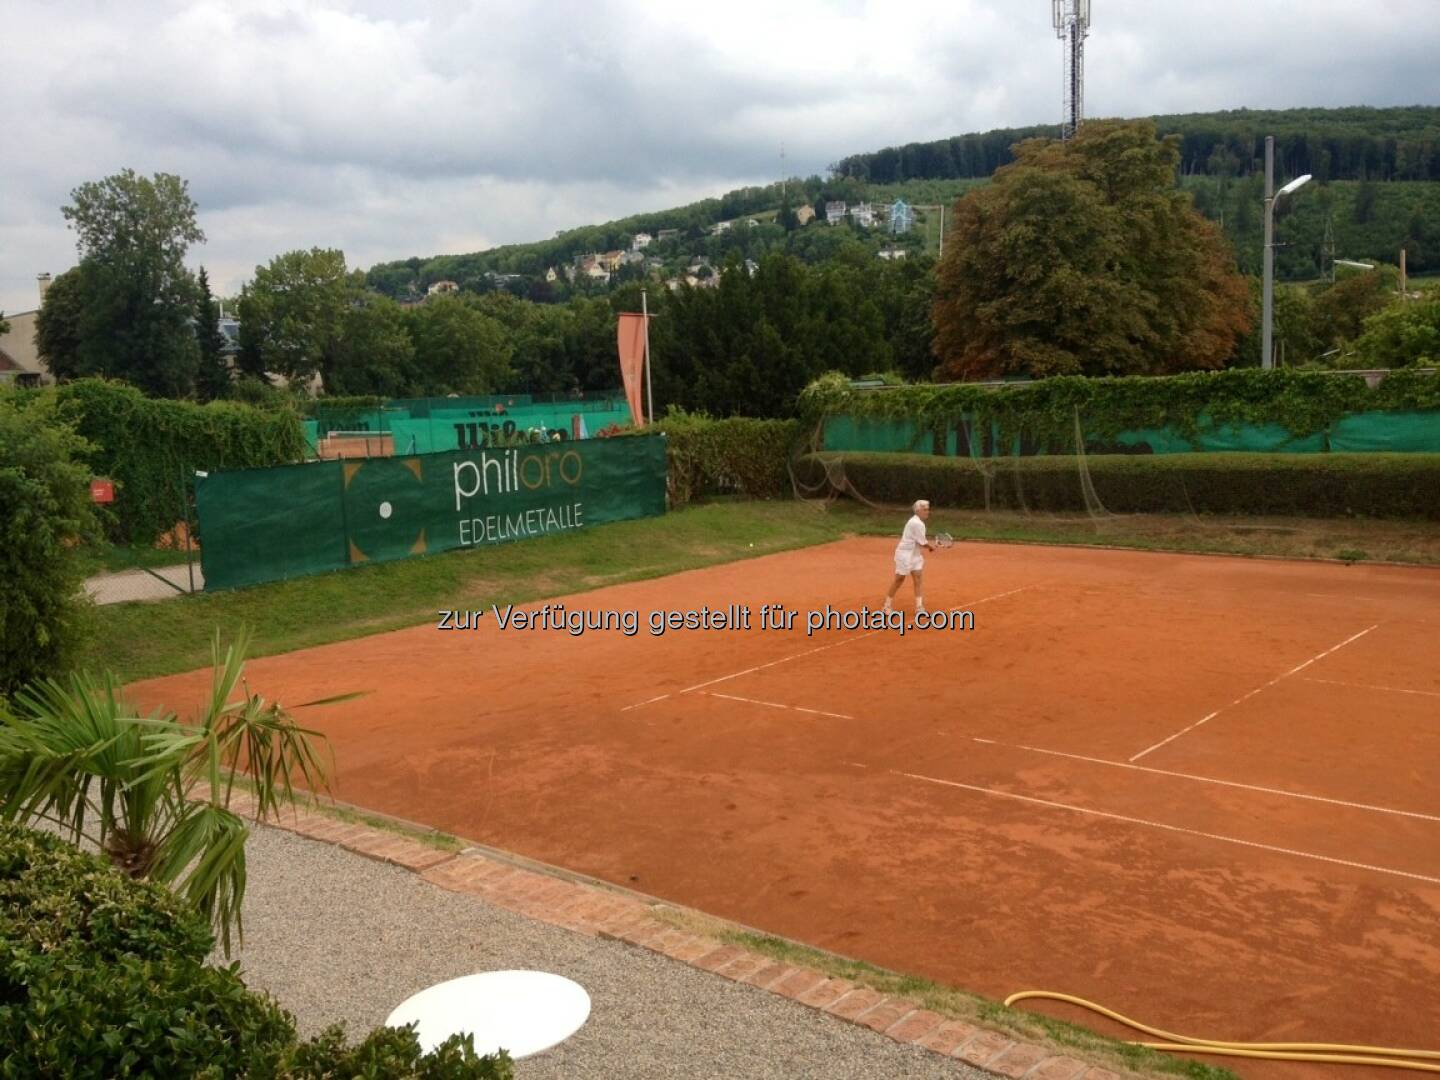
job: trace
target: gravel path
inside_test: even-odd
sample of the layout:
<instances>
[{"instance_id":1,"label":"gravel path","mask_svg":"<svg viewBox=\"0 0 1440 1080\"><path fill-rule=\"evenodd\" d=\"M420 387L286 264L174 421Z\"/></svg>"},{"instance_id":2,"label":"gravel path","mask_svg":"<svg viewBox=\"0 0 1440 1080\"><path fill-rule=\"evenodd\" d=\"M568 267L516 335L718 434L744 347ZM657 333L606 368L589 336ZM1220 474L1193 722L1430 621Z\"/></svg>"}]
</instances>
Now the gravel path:
<instances>
[{"instance_id":1,"label":"gravel path","mask_svg":"<svg viewBox=\"0 0 1440 1080\"><path fill-rule=\"evenodd\" d=\"M189 568L184 564L154 568L154 574L173 582L173 586L140 568L98 575L88 578L84 583L84 592L98 605L145 600L167 600L192 591L191 584L193 570L193 592L203 590L203 575L197 558L195 565Z\"/></svg>"},{"instance_id":2,"label":"gravel path","mask_svg":"<svg viewBox=\"0 0 1440 1080\"><path fill-rule=\"evenodd\" d=\"M591 938L530 919L431 884L406 871L273 828L256 826L247 847L248 879L244 910L245 946L238 956L247 985L269 992L297 1017L302 1034L313 1034L332 1022L345 1021L352 1039L383 1022L393 1007L428 985L477 971L532 968L567 975L585 988L593 1001L589 1020L571 1039L548 1051L516 1063L518 1078L717 1078L764 1077L887 1080L891 1078L986 1078L988 1074L913 1046L907 1046L764 991L731 982L632 946Z\"/></svg>"}]
</instances>

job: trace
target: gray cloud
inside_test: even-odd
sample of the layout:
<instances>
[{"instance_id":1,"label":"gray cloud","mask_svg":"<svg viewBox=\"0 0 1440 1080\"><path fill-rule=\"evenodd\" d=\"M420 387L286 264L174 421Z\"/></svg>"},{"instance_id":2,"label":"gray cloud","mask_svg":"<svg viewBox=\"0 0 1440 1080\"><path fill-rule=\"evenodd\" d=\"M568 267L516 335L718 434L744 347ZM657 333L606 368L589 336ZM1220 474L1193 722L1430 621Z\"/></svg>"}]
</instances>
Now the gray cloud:
<instances>
[{"instance_id":1,"label":"gray cloud","mask_svg":"<svg viewBox=\"0 0 1440 1080\"><path fill-rule=\"evenodd\" d=\"M0 48L0 100L7 101L7 167L0 179L0 309L33 307L36 271L61 272L75 261L73 242L58 211L75 186L126 167L187 177L210 242L196 252L223 291L235 291L256 265L287 249L320 245L342 247L353 265L548 237L560 229L674 204L777 178L783 143L788 173L809 174L850 153L977 130L1054 121L1059 114L1059 53L1044 0L926 0L907 4L735 1L724 6L605 0L548 4L259 0L67 5L11 0ZM1428 65L1440 51L1440 11L1432 0L1382 0L1362 7L1347 0L1221 0L1191 7L1136 0L1098 0L1087 54L1087 110L1090 115L1137 115L1244 107L1435 103L1440 94Z\"/></svg>"}]
</instances>

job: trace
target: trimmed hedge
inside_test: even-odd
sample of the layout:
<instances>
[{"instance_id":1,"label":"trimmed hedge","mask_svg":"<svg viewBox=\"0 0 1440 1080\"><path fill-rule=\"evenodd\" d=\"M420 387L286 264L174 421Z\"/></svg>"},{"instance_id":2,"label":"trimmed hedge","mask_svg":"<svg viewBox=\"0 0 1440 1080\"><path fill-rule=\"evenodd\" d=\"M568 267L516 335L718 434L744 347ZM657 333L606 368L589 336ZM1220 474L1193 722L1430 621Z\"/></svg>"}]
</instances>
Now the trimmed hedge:
<instances>
[{"instance_id":1,"label":"trimmed hedge","mask_svg":"<svg viewBox=\"0 0 1440 1080\"><path fill-rule=\"evenodd\" d=\"M719 420L673 410L653 427L626 434L649 434L657 428L667 436L668 491L672 510L708 495L733 493L761 499L780 497L789 493L787 463L802 426L794 421L735 418Z\"/></svg>"},{"instance_id":2,"label":"trimmed hedge","mask_svg":"<svg viewBox=\"0 0 1440 1080\"><path fill-rule=\"evenodd\" d=\"M1104 508L1116 513L1175 512L1313 517L1360 517L1440 520L1440 454L1276 454L1218 453L1157 455L1087 455L1085 460L1095 493ZM1082 511L1087 508L1077 456L1036 456L985 460L892 453L830 453L803 457L800 475L811 483L824 478L820 460L843 461L846 479L868 500L901 505L926 497L940 507Z\"/></svg>"},{"instance_id":3,"label":"trimmed hedge","mask_svg":"<svg viewBox=\"0 0 1440 1080\"><path fill-rule=\"evenodd\" d=\"M301 1044L292 1016L267 996L246 989L235 964L221 969L204 965L214 941L203 919L165 888L128 879L98 857L79 851L54 836L0 823L0 1048L0 1076L133 1077L144 1076L313 1078L361 1076L378 1079L408 1077L508 1080L513 1074L508 1055L478 1057L465 1039L452 1038L431 1054L422 1054L412 1029L378 1029L356 1046L348 1046L339 1026Z\"/></svg>"},{"instance_id":4,"label":"trimmed hedge","mask_svg":"<svg viewBox=\"0 0 1440 1080\"><path fill-rule=\"evenodd\" d=\"M228 402L214 402L202 406L189 402L148 398L128 384L84 378L55 389L58 410L93 447L86 461L95 474L115 480L115 502L106 509L106 532L113 542L149 544L183 518L194 470L256 467L304 461L307 449L300 417L293 409L266 409Z\"/></svg>"}]
</instances>

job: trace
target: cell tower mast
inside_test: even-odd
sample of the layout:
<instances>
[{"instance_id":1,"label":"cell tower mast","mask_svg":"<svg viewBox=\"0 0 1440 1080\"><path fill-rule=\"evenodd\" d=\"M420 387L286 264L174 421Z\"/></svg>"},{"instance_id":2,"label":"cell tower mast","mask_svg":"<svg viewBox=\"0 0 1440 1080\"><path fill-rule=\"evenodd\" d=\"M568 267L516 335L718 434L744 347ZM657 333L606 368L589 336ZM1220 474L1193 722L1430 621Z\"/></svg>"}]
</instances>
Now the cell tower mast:
<instances>
[{"instance_id":1,"label":"cell tower mast","mask_svg":"<svg viewBox=\"0 0 1440 1080\"><path fill-rule=\"evenodd\" d=\"M1075 135L1083 120L1084 40L1088 36L1091 18L1091 0L1052 0L1052 21L1057 37L1064 43L1063 60L1063 119L1061 133L1062 140L1067 140Z\"/></svg>"}]
</instances>

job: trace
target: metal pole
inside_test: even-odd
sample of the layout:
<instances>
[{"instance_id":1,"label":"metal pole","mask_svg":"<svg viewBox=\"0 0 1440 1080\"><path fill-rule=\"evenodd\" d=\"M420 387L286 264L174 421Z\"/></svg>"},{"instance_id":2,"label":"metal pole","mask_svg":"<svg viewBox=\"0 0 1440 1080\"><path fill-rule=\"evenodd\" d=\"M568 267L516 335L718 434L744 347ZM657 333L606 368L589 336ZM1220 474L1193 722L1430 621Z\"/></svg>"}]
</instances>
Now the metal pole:
<instances>
[{"instance_id":1,"label":"metal pole","mask_svg":"<svg viewBox=\"0 0 1440 1080\"><path fill-rule=\"evenodd\" d=\"M943 257L944 225L944 212L945 208L943 202L940 206L940 228L939 249L937 257Z\"/></svg>"},{"instance_id":2,"label":"metal pole","mask_svg":"<svg viewBox=\"0 0 1440 1080\"><path fill-rule=\"evenodd\" d=\"M1273 293L1273 272L1274 136L1266 136L1265 174L1263 280L1263 296L1262 369L1273 369L1272 343Z\"/></svg>"},{"instance_id":3,"label":"metal pole","mask_svg":"<svg viewBox=\"0 0 1440 1080\"><path fill-rule=\"evenodd\" d=\"M651 377L651 369L649 335L648 328L648 306L646 289L642 288L642 311L644 331L645 368L646 378L648 423L653 423L653 393Z\"/></svg>"},{"instance_id":4,"label":"metal pole","mask_svg":"<svg viewBox=\"0 0 1440 1080\"><path fill-rule=\"evenodd\" d=\"M195 592L193 548L191 541L191 534L189 504L187 485L189 479L187 467L182 463L180 467L180 488L183 516L183 525L185 533L188 578L190 594Z\"/></svg>"}]
</instances>

